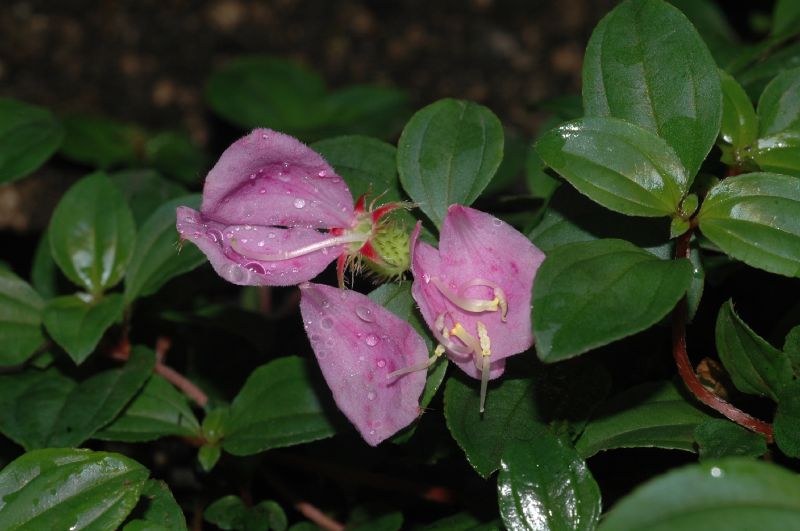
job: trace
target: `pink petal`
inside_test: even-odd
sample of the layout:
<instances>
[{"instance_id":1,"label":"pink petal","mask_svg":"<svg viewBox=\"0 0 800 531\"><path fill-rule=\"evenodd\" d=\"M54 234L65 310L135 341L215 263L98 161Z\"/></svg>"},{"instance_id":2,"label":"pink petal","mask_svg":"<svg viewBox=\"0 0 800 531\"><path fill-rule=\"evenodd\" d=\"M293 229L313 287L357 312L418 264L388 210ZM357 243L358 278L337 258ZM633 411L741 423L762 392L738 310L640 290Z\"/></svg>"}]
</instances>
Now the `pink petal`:
<instances>
[{"instance_id":1,"label":"pink petal","mask_svg":"<svg viewBox=\"0 0 800 531\"><path fill-rule=\"evenodd\" d=\"M367 443L374 446L413 422L419 414L419 398L425 385L426 371L419 371L388 380L387 374L398 369L423 362L428 358L426 346L419 334L406 322L360 293L307 282L300 286L302 293L300 309L310 341L325 379L331 390L338 407L356 427Z\"/></svg>"},{"instance_id":2,"label":"pink petal","mask_svg":"<svg viewBox=\"0 0 800 531\"><path fill-rule=\"evenodd\" d=\"M326 239L331 236L308 228L292 228L288 229L243 225L228 226L212 221L204 221L200 213L188 207L178 207L177 212L177 229L181 237L194 243L208 258L215 271L225 280L238 285L264 285L281 286L298 284L315 277L343 252L343 246L338 246L320 250L291 259L275 261L260 260L254 256L276 254L282 251L291 251ZM231 247L231 238L236 238L237 250Z\"/></svg>"},{"instance_id":3,"label":"pink petal","mask_svg":"<svg viewBox=\"0 0 800 531\"><path fill-rule=\"evenodd\" d=\"M248 223L254 225L301 226L315 228L349 228L353 219L353 199L348 187L320 155L293 137L267 129L256 129L230 146L207 175L203 193L202 213L205 217L227 225Z\"/></svg>"}]
</instances>

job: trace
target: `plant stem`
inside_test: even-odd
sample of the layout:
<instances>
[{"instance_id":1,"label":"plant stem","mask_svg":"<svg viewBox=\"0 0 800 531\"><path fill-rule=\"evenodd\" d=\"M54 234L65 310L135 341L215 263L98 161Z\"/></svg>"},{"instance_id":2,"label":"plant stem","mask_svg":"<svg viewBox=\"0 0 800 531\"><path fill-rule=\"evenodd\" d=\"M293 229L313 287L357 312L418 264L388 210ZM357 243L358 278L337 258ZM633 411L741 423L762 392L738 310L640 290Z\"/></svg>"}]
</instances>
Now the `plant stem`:
<instances>
[{"instance_id":1,"label":"plant stem","mask_svg":"<svg viewBox=\"0 0 800 531\"><path fill-rule=\"evenodd\" d=\"M208 401L208 396L196 385L187 378L172 368L163 363L164 358L171 345L170 339L162 336L157 339L155 351L156 353L156 362L154 372L160 375L174 385L201 407L205 407Z\"/></svg>"},{"instance_id":2,"label":"plant stem","mask_svg":"<svg viewBox=\"0 0 800 531\"><path fill-rule=\"evenodd\" d=\"M764 435L768 442L773 442L773 432L772 425L756 418L742 411L713 393L702 384L696 374L689 360L686 343L686 323L688 314L686 297L684 297L673 311L672 322L672 340L673 354L680 376L691 393L700 401L734 422L752 431ZM693 231L689 230L678 239L676 246L675 258L689 258L689 244Z\"/></svg>"}]
</instances>

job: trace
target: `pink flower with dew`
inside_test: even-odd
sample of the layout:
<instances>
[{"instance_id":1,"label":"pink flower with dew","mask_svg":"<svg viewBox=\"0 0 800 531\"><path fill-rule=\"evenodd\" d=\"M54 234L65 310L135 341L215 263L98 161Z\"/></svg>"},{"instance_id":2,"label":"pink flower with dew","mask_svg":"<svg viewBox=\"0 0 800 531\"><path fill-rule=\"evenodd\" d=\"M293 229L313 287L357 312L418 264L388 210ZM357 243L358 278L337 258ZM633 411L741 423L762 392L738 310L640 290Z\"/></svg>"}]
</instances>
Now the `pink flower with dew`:
<instances>
[{"instance_id":1,"label":"pink flower with dew","mask_svg":"<svg viewBox=\"0 0 800 531\"><path fill-rule=\"evenodd\" d=\"M341 286L346 263L361 256L399 276L408 266L408 256L387 260L376 252L373 241L389 231L381 218L387 213L404 205L395 202L367 210L363 195L355 206L348 186L320 155L293 137L267 129L256 129L230 146L206 176L200 213L188 207L177 208L177 229L181 238L191 241L205 253L216 272L226 280L239 285L292 285L314 278L336 259Z\"/></svg>"},{"instance_id":2,"label":"pink flower with dew","mask_svg":"<svg viewBox=\"0 0 800 531\"><path fill-rule=\"evenodd\" d=\"M529 349L534 341L531 329L531 292L535 274L546 256L522 234L501 220L480 211L460 205L451 205L442 225L438 249L418 240L420 227L419 223L411 237L411 270L413 274L412 296L418 304L423 317L439 343L432 358L418 365L410 365L395 372L393 377L426 369L443 353L470 376L481 379L480 409L483 413L488 381L498 377L504 372L506 358Z\"/></svg>"},{"instance_id":3,"label":"pink flower with dew","mask_svg":"<svg viewBox=\"0 0 800 531\"><path fill-rule=\"evenodd\" d=\"M312 283L300 284L301 296L300 310L309 339L325 379L339 408L355 426L368 444L375 446L412 422L420 415L419 398L425 385L426 373L420 371L400 377L389 376L400 367L423 363L428 357L426 344L412 326L383 307L360 293Z\"/></svg>"}]
</instances>

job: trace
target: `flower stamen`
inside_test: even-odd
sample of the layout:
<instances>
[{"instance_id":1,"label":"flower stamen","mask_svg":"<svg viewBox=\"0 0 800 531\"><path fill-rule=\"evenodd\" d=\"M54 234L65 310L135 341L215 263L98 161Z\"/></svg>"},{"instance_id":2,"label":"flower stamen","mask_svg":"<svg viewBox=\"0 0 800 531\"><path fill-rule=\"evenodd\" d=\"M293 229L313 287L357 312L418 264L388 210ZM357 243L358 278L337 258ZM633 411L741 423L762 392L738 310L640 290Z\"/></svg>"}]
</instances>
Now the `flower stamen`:
<instances>
[{"instance_id":1,"label":"flower stamen","mask_svg":"<svg viewBox=\"0 0 800 531\"><path fill-rule=\"evenodd\" d=\"M479 412L482 413L484 412L485 401L490 373L491 342L486 327L482 322L478 321L477 326L478 333L481 350L481 359L482 363L481 372L481 384L480 393Z\"/></svg>"},{"instance_id":2,"label":"flower stamen","mask_svg":"<svg viewBox=\"0 0 800 531\"><path fill-rule=\"evenodd\" d=\"M442 295L455 305L463 310L476 313L480 313L490 311L501 311L501 318L505 323L508 307L506 297L501 287L495 283L487 280L479 279L474 279L460 286L458 292L453 291L447 284L437 277L431 277L430 281L435 285ZM464 292L469 288L476 286L483 286L492 288L494 297L492 300L472 298L464 296Z\"/></svg>"},{"instance_id":3,"label":"flower stamen","mask_svg":"<svg viewBox=\"0 0 800 531\"><path fill-rule=\"evenodd\" d=\"M295 258L309 254L323 249L346 244L358 243L362 245L367 241L368 235L354 233L334 237L290 251L282 251L275 253L262 253L247 251L237 239L233 238L229 240L232 249L244 257L261 261L281 261Z\"/></svg>"},{"instance_id":4,"label":"flower stamen","mask_svg":"<svg viewBox=\"0 0 800 531\"><path fill-rule=\"evenodd\" d=\"M414 372L422 370L428 370L441 356L445 351L445 347L439 343L434 351L433 355L423 362L400 369L394 371L387 374L386 379L392 379Z\"/></svg>"}]
</instances>

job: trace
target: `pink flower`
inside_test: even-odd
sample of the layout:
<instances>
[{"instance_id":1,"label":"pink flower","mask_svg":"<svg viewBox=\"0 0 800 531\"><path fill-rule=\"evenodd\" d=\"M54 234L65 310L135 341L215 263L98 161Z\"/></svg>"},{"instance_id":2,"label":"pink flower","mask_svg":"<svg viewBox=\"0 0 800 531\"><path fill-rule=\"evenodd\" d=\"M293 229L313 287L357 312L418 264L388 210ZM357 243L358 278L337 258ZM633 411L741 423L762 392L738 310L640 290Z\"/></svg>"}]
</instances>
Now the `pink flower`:
<instances>
[{"instance_id":1,"label":"pink flower","mask_svg":"<svg viewBox=\"0 0 800 531\"><path fill-rule=\"evenodd\" d=\"M426 374L421 371L398 378L389 375L402 366L424 363L428 358L425 342L409 324L360 293L312 283L300 284L302 296L300 306L305 327L322 372L338 407L356 427L367 443L374 446L413 422L419 414L419 398L425 385Z\"/></svg>"},{"instance_id":2,"label":"pink flower","mask_svg":"<svg viewBox=\"0 0 800 531\"><path fill-rule=\"evenodd\" d=\"M451 205L442 225L438 250L419 240L419 223L411 238L411 269L414 277L412 293L427 324L440 343L430 361L444 353L470 376L481 379L480 411L484 410L487 381L503 374L506 357L528 350L533 344L531 321L531 293L535 273L545 257L526 237L501 220L480 211L459 205ZM428 367L422 365L399 370L396 375Z\"/></svg>"},{"instance_id":3,"label":"pink flower","mask_svg":"<svg viewBox=\"0 0 800 531\"><path fill-rule=\"evenodd\" d=\"M239 285L292 285L314 278L336 259L341 285L346 263L360 257L381 265L392 274L401 274L408 266L408 257L386 257L379 254L373 244L379 237L398 233L380 221L383 215L403 205L393 203L366 210L363 196L355 206L349 188L320 155L294 138L268 129L256 129L230 146L207 175L200 213L188 207L177 208L177 229L181 238L190 240L206 254L216 272L226 280Z\"/></svg>"}]
</instances>

